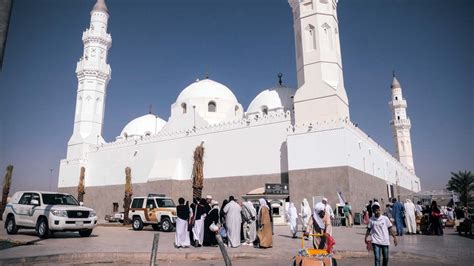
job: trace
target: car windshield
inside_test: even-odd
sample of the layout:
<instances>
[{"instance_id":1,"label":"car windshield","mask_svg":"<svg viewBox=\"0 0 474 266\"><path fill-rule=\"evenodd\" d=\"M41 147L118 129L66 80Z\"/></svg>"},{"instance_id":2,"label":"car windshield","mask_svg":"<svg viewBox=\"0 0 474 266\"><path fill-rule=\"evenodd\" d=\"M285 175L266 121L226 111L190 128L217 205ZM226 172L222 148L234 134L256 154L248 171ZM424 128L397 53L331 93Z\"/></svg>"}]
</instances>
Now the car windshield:
<instances>
[{"instance_id":1,"label":"car windshield","mask_svg":"<svg viewBox=\"0 0 474 266\"><path fill-rule=\"evenodd\" d=\"M74 197L70 195L60 194L42 194L43 204L48 205L80 205Z\"/></svg>"},{"instance_id":2,"label":"car windshield","mask_svg":"<svg viewBox=\"0 0 474 266\"><path fill-rule=\"evenodd\" d=\"M157 203L159 207L174 207L176 206L173 200L171 199L156 199Z\"/></svg>"}]
</instances>

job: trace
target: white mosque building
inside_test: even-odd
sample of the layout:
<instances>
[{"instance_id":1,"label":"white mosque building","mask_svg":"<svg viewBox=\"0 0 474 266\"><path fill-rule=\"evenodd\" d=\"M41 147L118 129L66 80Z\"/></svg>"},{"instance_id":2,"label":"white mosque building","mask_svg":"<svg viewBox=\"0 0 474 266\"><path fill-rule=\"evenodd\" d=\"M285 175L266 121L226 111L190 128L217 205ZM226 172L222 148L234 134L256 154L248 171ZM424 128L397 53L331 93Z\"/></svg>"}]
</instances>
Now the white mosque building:
<instances>
[{"instance_id":1,"label":"white mosque building","mask_svg":"<svg viewBox=\"0 0 474 266\"><path fill-rule=\"evenodd\" d=\"M337 0L288 0L293 12L298 83L296 89L280 85L264 90L254 98L248 109L241 105L229 87L210 79L197 80L180 92L175 102L171 104L171 115L167 120L150 113L130 121L112 143L102 138L106 94L111 72L107 59L112 40L107 30L109 12L103 0L98 0L91 12L90 26L83 34L84 52L77 65L76 71L78 83L73 133L68 143L66 159L61 160L58 185L60 190L76 195L81 166L85 168L85 204L96 209L100 218L111 212L113 203L122 204L124 195L125 167L131 167L134 196L143 196L149 193L163 193L176 199L181 196L190 199L192 195L192 182L193 152L202 142L205 149L204 162L204 195L211 194L220 201L230 195L239 197L268 183L288 183L290 201L298 203L304 198L324 195L333 203L338 202L337 192L341 192L356 210L360 210L368 199L395 197L421 191L420 179L415 174L410 136L411 123L406 112L407 104L398 81L394 76L391 88L393 97L389 103L393 114L392 126L397 153L393 156L351 122L349 104L343 80L338 24L336 10Z\"/></svg>"}]
</instances>

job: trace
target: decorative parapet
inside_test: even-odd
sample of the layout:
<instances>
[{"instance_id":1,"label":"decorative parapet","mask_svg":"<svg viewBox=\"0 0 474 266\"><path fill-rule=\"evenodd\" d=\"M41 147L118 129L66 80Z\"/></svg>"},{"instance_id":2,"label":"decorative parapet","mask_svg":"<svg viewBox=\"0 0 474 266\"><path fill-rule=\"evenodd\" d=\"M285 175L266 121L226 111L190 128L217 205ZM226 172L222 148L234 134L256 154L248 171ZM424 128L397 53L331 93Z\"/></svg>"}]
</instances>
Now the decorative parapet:
<instances>
[{"instance_id":1,"label":"decorative parapet","mask_svg":"<svg viewBox=\"0 0 474 266\"><path fill-rule=\"evenodd\" d=\"M79 158L75 159L63 159L60 161L60 165L77 164L87 164L87 159L83 158Z\"/></svg>"},{"instance_id":2,"label":"decorative parapet","mask_svg":"<svg viewBox=\"0 0 474 266\"><path fill-rule=\"evenodd\" d=\"M135 145L139 145L148 143L165 141L182 138L211 134L227 131L236 130L247 128L292 121L291 120L291 115L290 110L286 112L280 112L249 119L247 118L239 120L218 123L218 124L209 125L193 129L173 131L161 131L155 135L145 136L139 138L123 139L119 139L114 142L106 143L95 146L90 150L93 152L105 149L110 149Z\"/></svg>"},{"instance_id":3,"label":"decorative parapet","mask_svg":"<svg viewBox=\"0 0 474 266\"><path fill-rule=\"evenodd\" d=\"M348 118L344 119L340 118L336 120L333 119L331 120L318 121L300 124L290 125L287 129L288 134L291 135L305 134L305 133L322 131L327 130L336 129L344 127L348 120Z\"/></svg>"}]
</instances>

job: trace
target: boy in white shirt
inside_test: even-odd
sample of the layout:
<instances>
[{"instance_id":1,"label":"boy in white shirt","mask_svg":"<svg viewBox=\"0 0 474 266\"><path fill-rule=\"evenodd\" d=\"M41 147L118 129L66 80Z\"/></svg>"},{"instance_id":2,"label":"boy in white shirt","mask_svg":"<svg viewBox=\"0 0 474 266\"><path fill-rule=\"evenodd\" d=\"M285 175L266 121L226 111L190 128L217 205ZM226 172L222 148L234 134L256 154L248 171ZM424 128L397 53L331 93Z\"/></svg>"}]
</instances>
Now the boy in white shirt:
<instances>
[{"instance_id":1,"label":"boy in white shirt","mask_svg":"<svg viewBox=\"0 0 474 266\"><path fill-rule=\"evenodd\" d=\"M383 266L388 265L389 255L389 246L390 244L389 233L393 236L395 247L398 243L395 233L391 230L392 224L389 218L381 214L380 205L373 205L372 208L374 215L370 218L365 238L366 245L370 248L370 241L366 239L370 234L371 238L371 248L373 248L375 260L375 266L380 266L381 252L383 257Z\"/></svg>"}]
</instances>

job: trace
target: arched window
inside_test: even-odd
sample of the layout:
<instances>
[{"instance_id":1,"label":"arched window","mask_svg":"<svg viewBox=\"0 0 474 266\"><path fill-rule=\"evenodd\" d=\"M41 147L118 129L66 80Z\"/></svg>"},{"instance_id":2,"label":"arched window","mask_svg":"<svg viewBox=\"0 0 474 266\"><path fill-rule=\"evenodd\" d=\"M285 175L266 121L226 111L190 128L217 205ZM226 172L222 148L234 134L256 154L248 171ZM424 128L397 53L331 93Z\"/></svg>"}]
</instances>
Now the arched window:
<instances>
[{"instance_id":1,"label":"arched window","mask_svg":"<svg viewBox=\"0 0 474 266\"><path fill-rule=\"evenodd\" d=\"M235 111L235 115L237 115L237 111L239 110L239 106L237 105L236 104L234 111Z\"/></svg>"},{"instance_id":2,"label":"arched window","mask_svg":"<svg viewBox=\"0 0 474 266\"><path fill-rule=\"evenodd\" d=\"M306 48L305 50L308 51L315 50L316 48L316 37L315 28L313 25L309 24L306 28L305 36Z\"/></svg>"},{"instance_id":3,"label":"arched window","mask_svg":"<svg viewBox=\"0 0 474 266\"><path fill-rule=\"evenodd\" d=\"M261 108L263 115L268 115L268 107L266 106L262 106Z\"/></svg>"},{"instance_id":4,"label":"arched window","mask_svg":"<svg viewBox=\"0 0 474 266\"><path fill-rule=\"evenodd\" d=\"M210 101L208 104L208 112L216 112L216 103L214 101Z\"/></svg>"},{"instance_id":5,"label":"arched window","mask_svg":"<svg viewBox=\"0 0 474 266\"><path fill-rule=\"evenodd\" d=\"M185 114L186 114L187 110L187 106L186 103L182 103L181 105L182 109L182 113Z\"/></svg>"}]
</instances>

